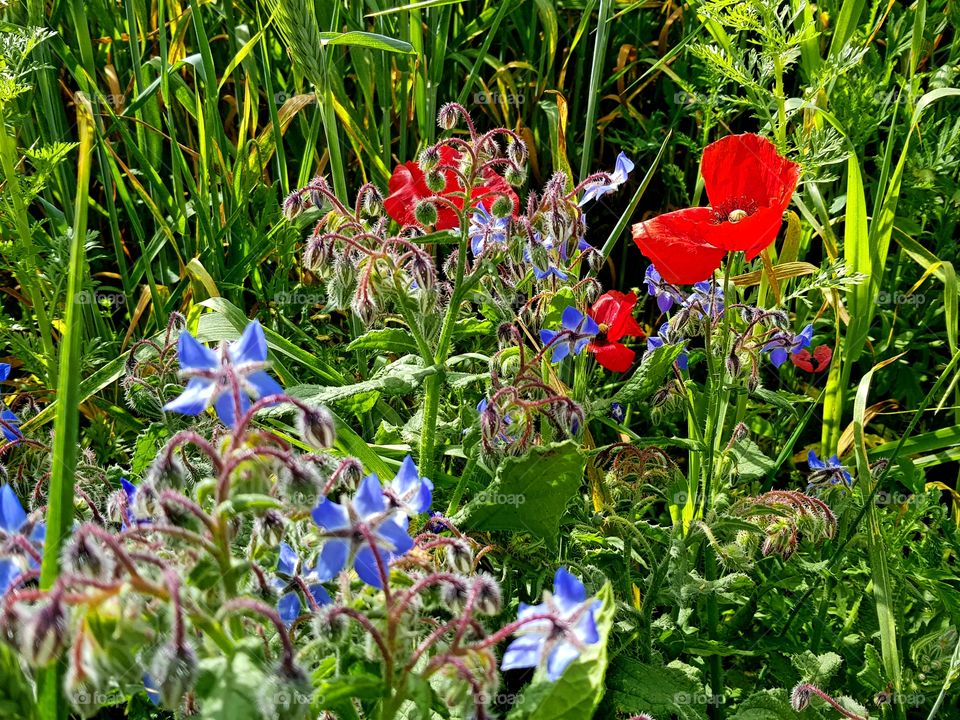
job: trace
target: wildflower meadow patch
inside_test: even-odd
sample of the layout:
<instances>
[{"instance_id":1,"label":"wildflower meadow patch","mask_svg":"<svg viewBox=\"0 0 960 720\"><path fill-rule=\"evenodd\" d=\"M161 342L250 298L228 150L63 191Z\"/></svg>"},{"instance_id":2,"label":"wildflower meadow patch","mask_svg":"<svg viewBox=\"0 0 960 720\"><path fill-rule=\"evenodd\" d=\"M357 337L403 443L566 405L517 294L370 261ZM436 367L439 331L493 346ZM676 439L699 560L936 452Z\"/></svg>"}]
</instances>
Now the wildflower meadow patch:
<instances>
[{"instance_id":1,"label":"wildflower meadow patch","mask_svg":"<svg viewBox=\"0 0 960 720\"><path fill-rule=\"evenodd\" d=\"M206 720L721 720L956 718L960 701L960 361L956 235L960 206L957 7L947 0L870 4L854 0L663 3L214 1L0 1L0 718L18 720L202 718Z\"/></svg>"}]
</instances>

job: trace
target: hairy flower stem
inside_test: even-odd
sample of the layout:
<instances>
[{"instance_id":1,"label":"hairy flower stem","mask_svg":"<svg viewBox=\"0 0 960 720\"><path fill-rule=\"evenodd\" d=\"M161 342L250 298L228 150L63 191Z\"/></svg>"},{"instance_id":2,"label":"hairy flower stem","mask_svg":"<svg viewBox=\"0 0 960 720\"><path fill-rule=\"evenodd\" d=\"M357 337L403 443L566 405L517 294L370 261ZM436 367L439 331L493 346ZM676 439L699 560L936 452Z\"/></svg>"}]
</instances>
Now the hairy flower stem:
<instances>
[{"instance_id":1,"label":"hairy flower stem","mask_svg":"<svg viewBox=\"0 0 960 720\"><path fill-rule=\"evenodd\" d=\"M429 376L424 383L425 392L424 396L423 417L419 448L418 466L422 475L428 477L433 473L436 429L439 410L440 393L443 385L443 367L447 361L460 300L468 250L468 242L465 212L461 216L461 238L458 252L456 273L452 293L442 325L436 352L433 358L436 374Z\"/></svg>"}]
</instances>

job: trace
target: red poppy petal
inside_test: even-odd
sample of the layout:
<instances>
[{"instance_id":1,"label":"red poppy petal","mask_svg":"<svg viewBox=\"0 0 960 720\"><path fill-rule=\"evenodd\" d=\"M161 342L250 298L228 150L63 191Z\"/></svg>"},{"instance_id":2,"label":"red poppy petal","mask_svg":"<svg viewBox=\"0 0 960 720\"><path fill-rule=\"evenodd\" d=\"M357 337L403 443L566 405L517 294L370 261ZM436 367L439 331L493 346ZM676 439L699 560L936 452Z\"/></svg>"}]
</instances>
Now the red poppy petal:
<instances>
[{"instance_id":1,"label":"red poppy petal","mask_svg":"<svg viewBox=\"0 0 960 720\"><path fill-rule=\"evenodd\" d=\"M418 174L422 179L422 173L416 163L410 162L395 168L388 185L390 193L383 203L389 216L401 225L415 224L415 205L424 196L417 191L416 178Z\"/></svg>"},{"instance_id":2,"label":"red poppy petal","mask_svg":"<svg viewBox=\"0 0 960 720\"><path fill-rule=\"evenodd\" d=\"M716 227L713 211L705 206L671 212L634 225L632 229L633 239L643 254L653 262L663 278L668 282L678 284L690 284L708 279L721 264L726 250L705 242L705 228Z\"/></svg>"},{"instance_id":3,"label":"red poppy petal","mask_svg":"<svg viewBox=\"0 0 960 720\"><path fill-rule=\"evenodd\" d=\"M704 149L701 167L705 188L711 206L716 207L740 200L755 202L757 209L768 208L779 209L781 214L789 203L799 179L800 166L779 155L774 144L760 135L749 133L725 137Z\"/></svg>"},{"instance_id":4,"label":"red poppy petal","mask_svg":"<svg viewBox=\"0 0 960 720\"><path fill-rule=\"evenodd\" d=\"M603 294L591 308L591 315L598 323L607 325L606 338L612 342L616 342L625 336L643 336L643 331L637 323L632 314L637 301L636 293L627 293L611 290Z\"/></svg>"},{"instance_id":5,"label":"red poppy petal","mask_svg":"<svg viewBox=\"0 0 960 720\"><path fill-rule=\"evenodd\" d=\"M820 373L825 371L829 368L832 358L832 348L826 345L820 345L814 350L813 357L817 364L816 372Z\"/></svg>"},{"instance_id":6,"label":"red poppy petal","mask_svg":"<svg viewBox=\"0 0 960 720\"><path fill-rule=\"evenodd\" d=\"M797 367L808 372L814 372L814 367L811 361L811 354L805 349L804 349L797 353L789 356L792 363Z\"/></svg>"},{"instance_id":7,"label":"red poppy petal","mask_svg":"<svg viewBox=\"0 0 960 720\"><path fill-rule=\"evenodd\" d=\"M609 370L615 372L624 372L629 369L633 362L635 357L635 352L631 349L620 343L615 343L608 342L604 343L589 343L588 350L594 354L600 365Z\"/></svg>"}]
</instances>

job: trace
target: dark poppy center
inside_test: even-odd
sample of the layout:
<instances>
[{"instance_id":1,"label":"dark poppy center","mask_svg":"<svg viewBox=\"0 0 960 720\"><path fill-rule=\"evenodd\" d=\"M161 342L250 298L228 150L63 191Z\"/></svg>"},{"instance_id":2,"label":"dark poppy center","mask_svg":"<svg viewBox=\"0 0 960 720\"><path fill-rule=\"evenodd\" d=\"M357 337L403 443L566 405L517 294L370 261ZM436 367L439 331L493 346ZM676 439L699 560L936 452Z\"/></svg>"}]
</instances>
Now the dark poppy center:
<instances>
[{"instance_id":1,"label":"dark poppy center","mask_svg":"<svg viewBox=\"0 0 960 720\"><path fill-rule=\"evenodd\" d=\"M756 201L742 195L741 197L731 198L718 205L713 207L714 218L717 223L729 222L734 223L740 222L755 213L758 209L758 205Z\"/></svg>"}]
</instances>

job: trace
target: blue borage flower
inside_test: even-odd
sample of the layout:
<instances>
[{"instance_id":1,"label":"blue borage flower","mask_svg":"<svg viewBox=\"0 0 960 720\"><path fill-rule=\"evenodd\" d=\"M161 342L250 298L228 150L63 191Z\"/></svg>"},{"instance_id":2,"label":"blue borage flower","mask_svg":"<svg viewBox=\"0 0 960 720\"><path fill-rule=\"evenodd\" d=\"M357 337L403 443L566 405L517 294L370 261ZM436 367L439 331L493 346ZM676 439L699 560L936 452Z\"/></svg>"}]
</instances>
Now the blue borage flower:
<instances>
[{"instance_id":1,"label":"blue borage flower","mask_svg":"<svg viewBox=\"0 0 960 720\"><path fill-rule=\"evenodd\" d=\"M27 522L27 514L13 490L7 483L0 487L0 533L7 535L12 535L28 533L27 539L36 546L42 547L45 539L45 525L41 523L33 525ZM36 570L40 565L32 558L28 558L26 568L19 557L8 557L0 556L0 597L6 594L12 585L23 573L27 568Z\"/></svg>"},{"instance_id":2,"label":"blue borage flower","mask_svg":"<svg viewBox=\"0 0 960 720\"><path fill-rule=\"evenodd\" d=\"M670 283L664 281L658 270L652 264L646 268L644 281L649 295L656 298L658 307L662 313L666 313L675 305L682 305L685 300L677 287Z\"/></svg>"},{"instance_id":3,"label":"blue borage flower","mask_svg":"<svg viewBox=\"0 0 960 720\"><path fill-rule=\"evenodd\" d=\"M5 439L11 443L18 443L23 437L19 429L19 418L0 401L0 433ZM5 363L0 363L0 382L4 381L9 377L11 366Z\"/></svg>"},{"instance_id":4,"label":"blue borage flower","mask_svg":"<svg viewBox=\"0 0 960 720\"><path fill-rule=\"evenodd\" d=\"M808 324L801 332L795 335L788 331L779 330L762 348L762 352L769 352L771 361L777 369L787 360L790 354L796 355L811 345L813 334L813 324Z\"/></svg>"},{"instance_id":5,"label":"blue borage flower","mask_svg":"<svg viewBox=\"0 0 960 720\"><path fill-rule=\"evenodd\" d=\"M139 488L125 478L121 478L121 484L126 496L126 505L123 519L121 521L121 528L125 530L138 525L149 523L151 519L145 518L137 518L134 509L134 504L136 501Z\"/></svg>"},{"instance_id":6,"label":"blue borage flower","mask_svg":"<svg viewBox=\"0 0 960 720\"><path fill-rule=\"evenodd\" d=\"M618 423L622 423L625 418L625 408L619 403L615 402L610 405L610 416L614 421Z\"/></svg>"},{"instance_id":7,"label":"blue borage flower","mask_svg":"<svg viewBox=\"0 0 960 720\"><path fill-rule=\"evenodd\" d=\"M848 487L852 486L853 480L846 467L841 462L836 454L832 455L826 462L822 461L812 449L808 453L808 465L811 471L809 479L809 488L842 484Z\"/></svg>"},{"instance_id":8,"label":"blue borage flower","mask_svg":"<svg viewBox=\"0 0 960 720\"><path fill-rule=\"evenodd\" d=\"M681 345L685 346L685 342L674 337L669 322L661 324L657 336L649 336L647 339L647 353L650 353L657 349L666 345ZM685 350L680 353L675 362L678 368L682 370L688 368L688 357Z\"/></svg>"},{"instance_id":9,"label":"blue borage flower","mask_svg":"<svg viewBox=\"0 0 960 720\"><path fill-rule=\"evenodd\" d=\"M686 299L683 304L697 320L707 315L714 320L722 315L724 308L724 292L720 283L712 281L703 281L693 284L693 291Z\"/></svg>"},{"instance_id":10,"label":"blue borage flower","mask_svg":"<svg viewBox=\"0 0 960 720\"><path fill-rule=\"evenodd\" d=\"M376 588L382 588L382 580L378 566L378 557L386 569L392 560L407 553L414 544L408 532L408 513L416 513L428 510L432 495L432 484L427 478L421 478L411 460L407 457L397 476L384 492L376 475L372 474L365 477L353 497L337 504L325 497L310 515L326 539L318 557L314 570L318 579L322 581L332 579L350 562L362 581Z\"/></svg>"},{"instance_id":11,"label":"blue borage flower","mask_svg":"<svg viewBox=\"0 0 960 720\"><path fill-rule=\"evenodd\" d=\"M552 349L551 363L558 363L569 355L579 355L592 338L600 332L599 326L589 315L585 315L573 306L569 306L562 312L561 323L562 330L558 331L543 329L540 332L541 341Z\"/></svg>"},{"instance_id":12,"label":"blue borage flower","mask_svg":"<svg viewBox=\"0 0 960 720\"><path fill-rule=\"evenodd\" d=\"M433 482L426 478L422 478L410 455L407 455L394 479L384 488L384 493L390 505L402 511L409 517L413 517L427 511L432 503Z\"/></svg>"},{"instance_id":13,"label":"blue borage flower","mask_svg":"<svg viewBox=\"0 0 960 720\"><path fill-rule=\"evenodd\" d=\"M222 343L216 352L199 343L190 333L184 332L179 336L178 349L181 375L189 379L184 392L177 398L164 406L164 410L195 416L213 405L222 421L231 428L239 421L234 394L234 384L239 395L239 411L241 415L249 409L252 399L283 393L282 387L263 370L267 365L267 346L263 330L258 321L254 320L247 326L238 340L230 343Z\"/></svg>"},{"instance_id":14,"label":"blue borage flower","mask_svg":"<svg viewBox=\"0 0 960 720\"><path fill-rule=\"evenodd\" d=\"M332 603L330 596L320 582L316 567L311 567L304 565L295 550L288 543L281 543L276 571L281 577L272 578L271 584L281 595L277 605L278 613L285 624L289 626L300 617L303 606L299 591L298 578L302 580L315 603L320 606Z\"/></svg>"},{"instance_id":15,"label":"blue borage flower","mask_svg":"<svg viewBox=\"0 0 960 720\"><path fill-rule=\"evenodd\" d=\"M471 216L468 232L471 250L475 258L480 255L493 244L506 244L509 225L509 217L497 218L489 213L481 201Z\"/></svg>"},{"instance_id":16,"label":"blue borage flower","mask_svg":"<svg viewBox=\"0 0 960 720\"><path fill-rule=\"evenodd\" d=\"M506 648L501 665L502 670L545 666L549 681L556 681L571 662L589 645L596 644L600 638L596 623L596 613L602 603L596 598L587 599L584 584L564 568L559 568L555 573L553 594L545 590L542 604L530 606L520 602L518 617L519 621L539 615L552 615L550 619L533 620L519 627L515 634L517 638Z\"/></svg>"},{"instance_id":17,"label":"blue borage flower","mask_svg":"<svg viewBox=\"0 0 960 720\"><path fill-rule=\"evenodd\" d=\"M588 182L583 189L583 194L578 202L581 207L588 202L615 191L627 180L630 173L634 168L634 163L621 151L617 157L614 170L610 175L610 182L600 181Z\"/></svg>"}]
</instances>

